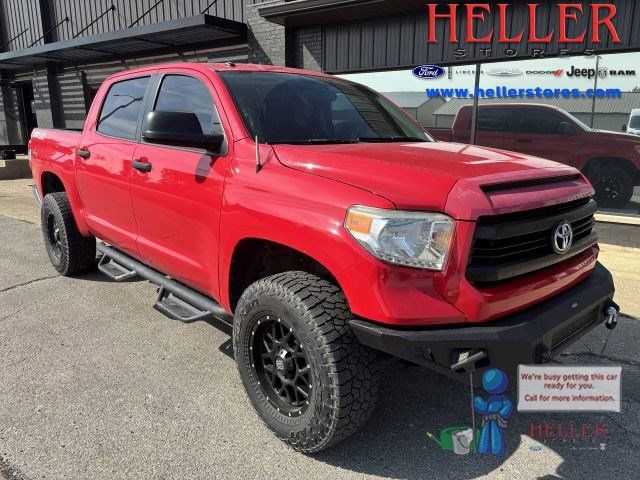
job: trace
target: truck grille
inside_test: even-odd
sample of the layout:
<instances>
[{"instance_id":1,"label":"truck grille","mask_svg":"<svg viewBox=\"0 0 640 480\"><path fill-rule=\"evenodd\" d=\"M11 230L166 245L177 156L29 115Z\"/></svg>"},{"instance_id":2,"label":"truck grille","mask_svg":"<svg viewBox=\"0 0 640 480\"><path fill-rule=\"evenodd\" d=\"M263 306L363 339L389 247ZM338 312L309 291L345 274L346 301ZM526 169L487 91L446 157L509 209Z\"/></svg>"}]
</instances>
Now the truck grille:
<instances>
[{"instance_id":1,"label":"truck grille","mask_svg":"<svg viewBox=\"0 0 640 480\"><path fill-rule=\"evenodd\" d=\"M564 261L584 251L597 242L594 215L597 209L596 201L588 198L558 205L527 211L495 216L479 217L476 227L466 274L471 283L490 284L510 279L536 271ZM553 235L557 226L564 221L570 223L573 230L573 244L567 252L561 255L554 252L552 245Z\"/></svg>"}]
</instances>

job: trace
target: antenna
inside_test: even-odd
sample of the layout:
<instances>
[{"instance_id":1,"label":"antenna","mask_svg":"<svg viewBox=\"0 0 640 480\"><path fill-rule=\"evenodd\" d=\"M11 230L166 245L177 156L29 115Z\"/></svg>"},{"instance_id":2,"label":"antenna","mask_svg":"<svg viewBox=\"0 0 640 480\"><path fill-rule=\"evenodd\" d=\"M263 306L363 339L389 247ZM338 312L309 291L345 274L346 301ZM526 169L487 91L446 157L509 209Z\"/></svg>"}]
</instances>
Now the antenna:
<instances>
[{"instance_id":1,"label":"antenna","mask_svg":"<svg viewBox=\"0 0 640 480\"><path fill-rule=\"evenodd\" d=\"M256 173L260 172L263 166L261 162L260 149L259 139L257 135L256 135L255 139L256 149Z\"/></svg>"}]
</instances>

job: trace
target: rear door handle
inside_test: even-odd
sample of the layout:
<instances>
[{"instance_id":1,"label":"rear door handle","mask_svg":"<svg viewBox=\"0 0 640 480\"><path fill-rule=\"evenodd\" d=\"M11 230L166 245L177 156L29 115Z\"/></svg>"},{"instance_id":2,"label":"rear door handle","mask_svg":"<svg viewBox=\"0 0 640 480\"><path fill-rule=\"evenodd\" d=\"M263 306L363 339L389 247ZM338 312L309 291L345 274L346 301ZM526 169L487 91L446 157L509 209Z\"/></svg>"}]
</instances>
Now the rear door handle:
<instances>
[{"instance_id":1,"label":"rear door handle","mask_svg":"<svg viewBox=\"0 0 640 480\"><path fill-rule=\"evenodd\" d=\"M152 164L148 162L144 162L137 160L133 160L132 163L132 167L137 170L141 172L150 172L152 168Z\"/></svg>"},{"instance_id":2,"label":"rear door handle","mask_svg":"<svg viewBox=\"0 0 640 480\"><path fill-rule=\"evenodd\" d=\"M90 158L90 152L87 150L78 148L76 154L82 158L86 159Z\"/></svg>"}]
</instances>

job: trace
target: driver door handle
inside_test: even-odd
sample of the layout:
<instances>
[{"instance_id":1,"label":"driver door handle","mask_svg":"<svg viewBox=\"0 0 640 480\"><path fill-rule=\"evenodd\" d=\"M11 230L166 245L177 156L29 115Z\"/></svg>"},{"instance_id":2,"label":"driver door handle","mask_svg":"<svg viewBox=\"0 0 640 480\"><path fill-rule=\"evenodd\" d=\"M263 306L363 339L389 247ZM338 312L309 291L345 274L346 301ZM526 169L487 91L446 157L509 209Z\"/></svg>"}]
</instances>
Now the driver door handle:
<instances>
[{"instance_id":1,"label":"driver door handle","mask_svg":"<svg viewBox=\"0 0 640 480\"><path fill-rule=\"evenodd\" d=\"M144 162L137 160L133 160L132 163L132 167L137 170L141 172L150 172L152 169L152 164L148 162Z\"/></svg>"},{"instance_id":2,"label":"driver door handle","mask_svg":"<svg viewBox=\"0 0 640 480\"><path fill-rule=\"evenodd\" d=\"M79 148L76 153L77 153L77 155L84 159L86 159L90 158L90 152L87 150Z\"/></svg>"},{"instance_id":3,"label":"driver door handle","mask_svg":"<svg viewBox=\"0 0 640 480\"><path fill-rule=\"evenodd\" d=\"M516 143L532 143L532 141L531 139L521 138L520 139L516 139Z\"/></svg>"}]
</instances>

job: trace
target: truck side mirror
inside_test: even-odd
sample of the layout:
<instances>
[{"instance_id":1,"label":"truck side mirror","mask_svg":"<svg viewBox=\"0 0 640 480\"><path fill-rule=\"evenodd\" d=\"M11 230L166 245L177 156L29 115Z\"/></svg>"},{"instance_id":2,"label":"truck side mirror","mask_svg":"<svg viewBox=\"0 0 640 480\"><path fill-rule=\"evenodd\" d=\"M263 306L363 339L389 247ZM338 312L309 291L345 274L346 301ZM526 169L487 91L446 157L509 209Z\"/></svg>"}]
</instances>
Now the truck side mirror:
<instances>
[{"instance_id":1,"label":"truck side mirror","mask_svg":"<svg viewBox=\"0 0 640 480\"><path fill-rule=\"evenodd\" d=\"M623 124L622 128L622 132L626 132L627 130L627 125L625 124Z\"/></svg>"},{"instance_id":2,"label":"truck side mirror","mask_svg":"<svg viewBox=\"0 0 640 480\"><path fill-rule=\"evenodd\" d=\"M202 148L214 152L218 152L221 148L224 142L224 135L220 134L204 134L199 121L195 113L184 111L152 111L147 114L143 123L142 136L145 141L152 143L156 143L183 147Z\"/></svg>"},{"instance_id":3,"label":"truck side mirror","mask_svg":"<svg viewBox=\"0 0 640 480\"><path fill-rule=\"evenodd\" d=\"M560 122L558 126L558 133L562 135L573 135L574 132L571 126L568 122Z\"/></svg>"}]
</instances>

